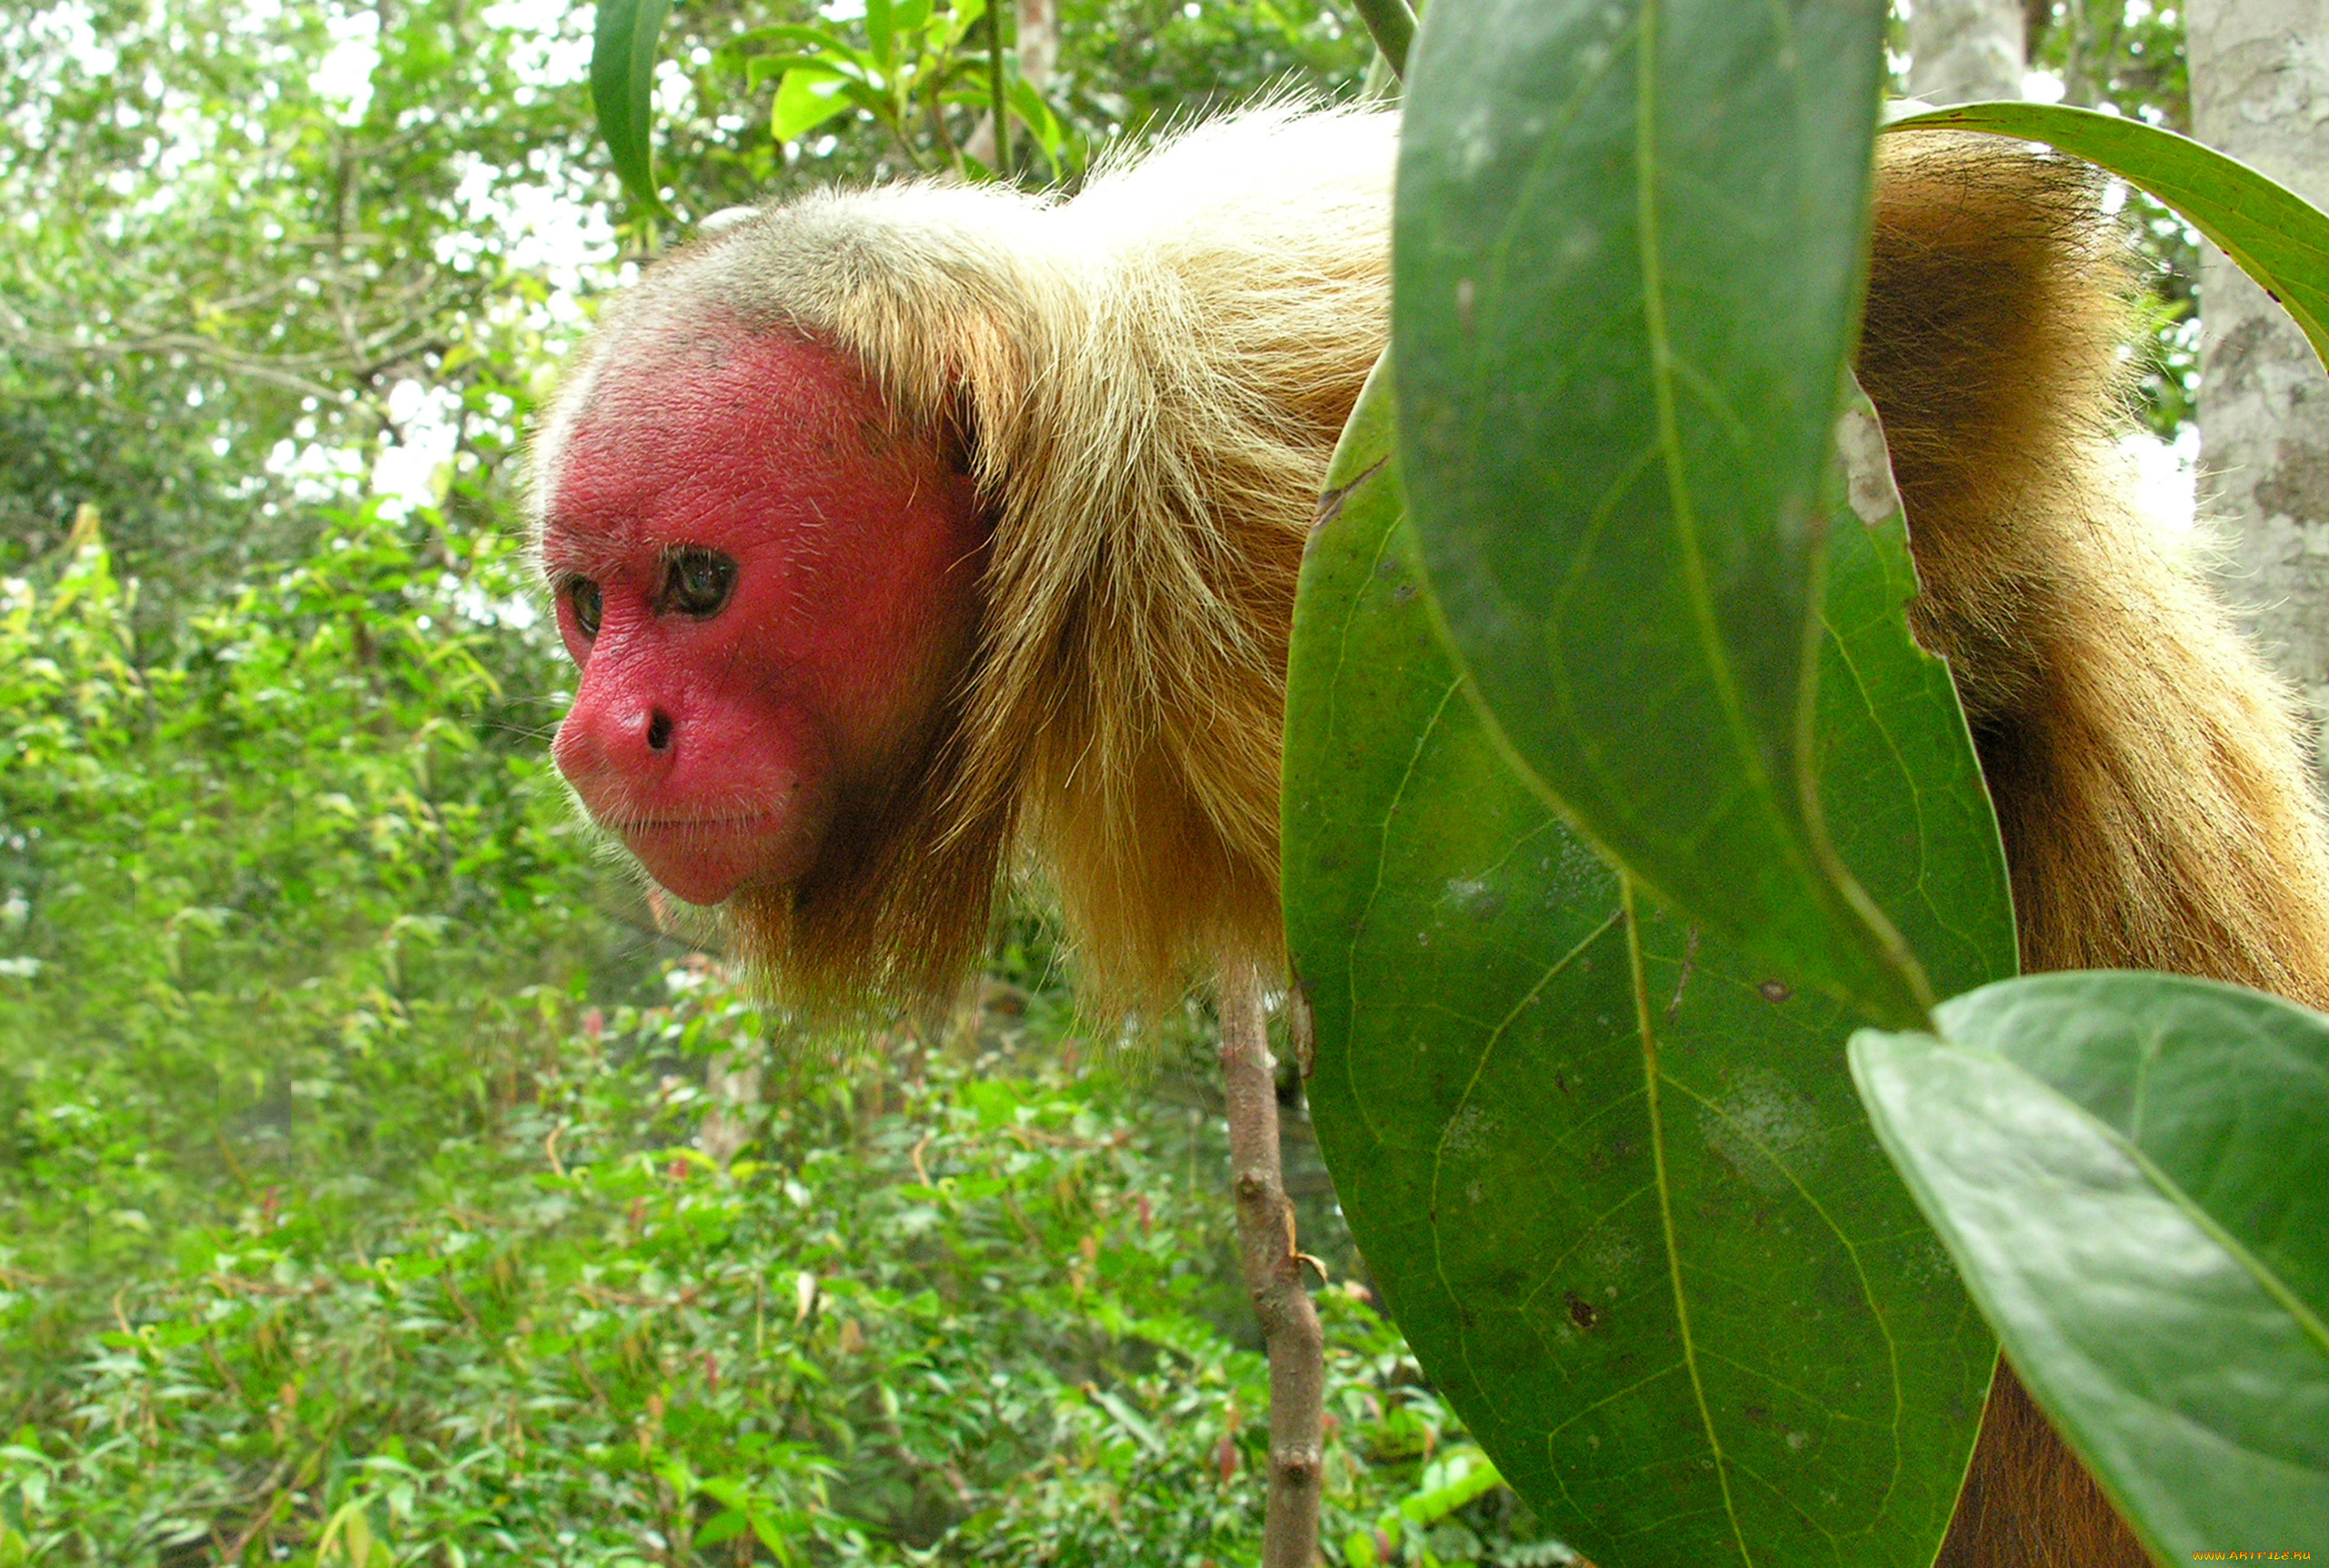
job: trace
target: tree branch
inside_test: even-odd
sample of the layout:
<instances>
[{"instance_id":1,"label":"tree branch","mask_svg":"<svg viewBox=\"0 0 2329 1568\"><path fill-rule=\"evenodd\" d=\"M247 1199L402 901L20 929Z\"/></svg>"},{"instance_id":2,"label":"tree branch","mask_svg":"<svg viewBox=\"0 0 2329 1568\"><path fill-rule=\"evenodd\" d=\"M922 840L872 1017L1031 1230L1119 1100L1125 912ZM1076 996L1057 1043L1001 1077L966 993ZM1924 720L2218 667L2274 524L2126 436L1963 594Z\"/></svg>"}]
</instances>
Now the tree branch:
<instances>
[{"instance_id":1,"label":"tree branch","mask_svg":"<svg viewBox=\"0 0 2329 1568\"><path fill-rule=\"evenodd\" d=\"M1313 1568L1317 1557L1317 1523L1323 1455L1323 1332L1315 1307L1302 1283L1293 1208L1283 1185L1274 1065L1267 1045L1265 1015L1261 981L1248 966L1224 967L1220 990L1221 1059L1226 1101L1241 1269L1265 1335L1270 1386L1266 1524L1261 1568Z\"/></svg>"}]
</instances>

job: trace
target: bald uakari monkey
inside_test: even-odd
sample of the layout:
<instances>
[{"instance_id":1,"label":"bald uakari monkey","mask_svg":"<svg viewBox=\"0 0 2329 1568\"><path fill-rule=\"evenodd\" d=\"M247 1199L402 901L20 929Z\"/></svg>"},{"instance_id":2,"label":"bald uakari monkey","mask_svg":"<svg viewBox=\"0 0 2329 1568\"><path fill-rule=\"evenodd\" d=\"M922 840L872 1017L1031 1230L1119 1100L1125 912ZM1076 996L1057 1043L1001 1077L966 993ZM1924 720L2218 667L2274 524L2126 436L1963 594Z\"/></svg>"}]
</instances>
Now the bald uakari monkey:
<instances>
[{"instance_id":1,"label":"bald uakari monkey","mask_svg":"<svg viewBox=\"0 0 2329 1568\"><path fill-rule=\"evenodd\" d=\"M741 948L795 999L916 1003L951 991L983 950L999 882L1023 856L1051 879L1094 984L1114 998L1173 995L1200 966L1284 962L1277 894L1280 734L1291 608L1305 539L1335 440L1386 336L1391 116L1273 109L1201 126L1063 200L930 183L811 197L734 222L659 264L608 312L573 367L536 446L541 556L580 682L555 755L583 805L673 895L724 909ZM1860 374L1887 428L1923 586L1913 628L1953 663L2008 847L2026 970L2126 966L2206 975L2329 1004L2329 865L2289 695L2241 641L2184 548L2133 508L2112 437L2123 416L2130 269L2084 168L1985 138L1915 132L1883 139ZM2140 1568L2145 1554L2008 1371L2001 1371L1942 1562L1953 1568Z\"/></svg>"}]
</instances>

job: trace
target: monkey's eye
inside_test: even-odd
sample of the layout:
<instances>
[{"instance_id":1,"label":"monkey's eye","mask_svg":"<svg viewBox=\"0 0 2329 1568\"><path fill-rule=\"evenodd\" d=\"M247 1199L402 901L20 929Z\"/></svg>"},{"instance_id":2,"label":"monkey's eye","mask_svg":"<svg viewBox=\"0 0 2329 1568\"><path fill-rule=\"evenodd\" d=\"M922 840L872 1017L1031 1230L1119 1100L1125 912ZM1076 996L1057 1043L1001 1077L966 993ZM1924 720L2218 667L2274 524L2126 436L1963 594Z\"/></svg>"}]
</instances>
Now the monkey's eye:
<instances>
[{"instance_id":1,"label":"monkey's eye","mask_svg":"<svg viewBox=\"0 0 2329 1568\"><path fill-rule=\"evenodd\" d=\"M670 551L665 558L665 578L661 598L663 608L694 618L706 619L721 611L733 591L738 571L737 563L724 553L699 547L682 547Z\"/></svg>"},{"instance_id":2,"label":"monkey's eye","mask_svg":"<svg viewBox=\"0 0 2329 1568\"><path fill-rule=\"evenodd\" d=\"M570 579L565 590L572 608L578 628L585 638L595 638L602 620L603 604L601 589L596 582L582 578Z\"/></svg>"}]
</instances>

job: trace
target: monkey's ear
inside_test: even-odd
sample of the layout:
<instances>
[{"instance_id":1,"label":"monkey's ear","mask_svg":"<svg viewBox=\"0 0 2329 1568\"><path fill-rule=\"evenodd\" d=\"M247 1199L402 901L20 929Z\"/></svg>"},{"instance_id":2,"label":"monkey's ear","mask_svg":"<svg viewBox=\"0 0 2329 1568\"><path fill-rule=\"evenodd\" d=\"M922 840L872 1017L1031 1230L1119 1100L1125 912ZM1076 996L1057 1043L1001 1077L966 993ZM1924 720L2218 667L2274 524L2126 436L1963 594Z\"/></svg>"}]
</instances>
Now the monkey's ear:
<instances>
[{"instance_id":1,"label":"monkey's ear","mask_svg":"<svg viewBox=\"0 0 2329 1568\"><path fill-rule=\"evenodd\" d=\"M968 391L958 391L946 404L938 419L937 438L940 454L952 472L967 477L976 472L977 432Z\"/></svg>"}]
</instances>

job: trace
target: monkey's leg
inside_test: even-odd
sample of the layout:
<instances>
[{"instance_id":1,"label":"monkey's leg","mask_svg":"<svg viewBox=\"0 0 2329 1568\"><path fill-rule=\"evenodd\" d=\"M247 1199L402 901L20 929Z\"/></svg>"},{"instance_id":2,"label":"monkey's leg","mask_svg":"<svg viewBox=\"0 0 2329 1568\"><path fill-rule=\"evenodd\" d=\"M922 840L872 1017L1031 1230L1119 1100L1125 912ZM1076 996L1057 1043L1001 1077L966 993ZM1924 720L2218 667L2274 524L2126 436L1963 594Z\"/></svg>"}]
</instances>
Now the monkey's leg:
<instances>
[{"instance_id":1,"label":"monkey's leg","mask_svg":"<svg viewBox=\"0 0 2329 1568\"><path fill-rule=\"evenodd\" d=\"M1301 1282L1294 1210L1283 1186L1275 1075L1268 1046L1262 985L1249 966L1225 965L1220 984L1221 1062L1225 1080L1240 1258L1244 1277L1265 1334L1270 1388L1266 1525L1262 1568L1313 1568L1317 1559L1317 1523L1323 1454L1323 1332L1316 1310Z\"/></svg>"}]
</instances>

